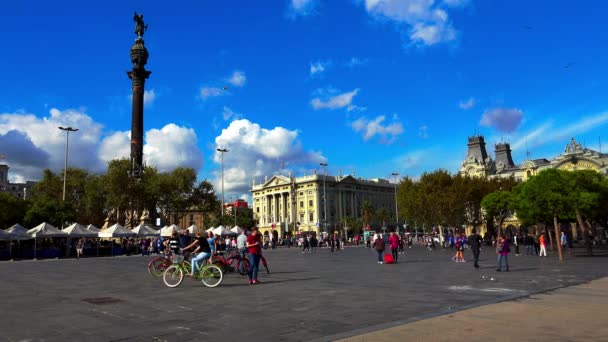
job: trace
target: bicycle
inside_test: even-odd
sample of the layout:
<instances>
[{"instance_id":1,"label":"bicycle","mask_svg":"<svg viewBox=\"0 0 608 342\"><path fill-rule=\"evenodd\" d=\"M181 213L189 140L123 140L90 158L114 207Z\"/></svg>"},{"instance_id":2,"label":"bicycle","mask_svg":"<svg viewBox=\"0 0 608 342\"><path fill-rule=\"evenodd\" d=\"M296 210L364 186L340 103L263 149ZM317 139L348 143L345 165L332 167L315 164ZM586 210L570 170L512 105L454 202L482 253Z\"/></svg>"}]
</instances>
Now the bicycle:
<instances>
[{"instance_id":1,"label":"bicycle","mask_svg":"<svg viewBox=\"0 0 608 342\"><path fill-rule=\"evenodd\" d=\"M168 254L164 254L159 256L154 257L147 265L148 273L152 276L156 278L160 278L163 274L166 269L172 265L171 254L167 255ZM184 260L183 262L190 265L188 261Z\"/></svg>"},{"instance_id":2,"label":"bicycle","mask_svg":"<svg viewBox=\"0 0 608 342\"><path fill-rule=\"evenodd\" d=\"M216 255L212 257L211 263L221 267L224 272L237 271L242 275L247 275L249 268L249 260L241 256L236 249L232 249L229 253L227 258L223 255L227 252L220 252Z\"/></svg>"},{"instance_id":3,"label":"bicycle","mask_svg":"<svg viewBox=\"0 0 608 342\"><path fill-rule=\"evenodd\" d=\"M172 265L163 272L163 281L166 286L174 288L180 285L183 281L185 274L189 274L191 269L191 264L184 262L184 257L180 255L174 255L172 258ZM219 286L223 280L223 272L220 267L213 264L209 264L201 267L201 269L194 275L193 279L198 280L200 279L204 285L211 288Z\"/></svg>"}]
</instances>

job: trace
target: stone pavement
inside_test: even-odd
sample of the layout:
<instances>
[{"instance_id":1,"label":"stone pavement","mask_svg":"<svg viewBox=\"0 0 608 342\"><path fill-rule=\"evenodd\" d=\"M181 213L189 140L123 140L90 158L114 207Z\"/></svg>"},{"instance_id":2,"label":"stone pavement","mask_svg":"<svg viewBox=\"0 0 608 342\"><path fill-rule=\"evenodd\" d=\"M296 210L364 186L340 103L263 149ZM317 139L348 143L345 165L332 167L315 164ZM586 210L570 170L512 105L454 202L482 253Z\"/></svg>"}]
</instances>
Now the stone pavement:
<instances>
[{"instance_id":1,"label":"stone pavement","mask_svg":"<svg viewBox=\"0 0 608 342\"><path fill-rule=\"evenodd\" d=\"M582 285L567 287L517 300L488 305L441 316L340 340L346 342L363 342L368 341L381 342L410 340L417 341L453 341L457 340L476 341L524 341L528 340L541 341L608 341L608 278L603 278Z\"/></svg>"},{"instance_id":2,"label":"stone pavement","mask_svg":"<svg viewBox=\"0 0 608 342\"><path fill-rule=\"evenodd\" d=\"M499 274L494 271L495 255L491 251L482 253L481 269L475 270L470 263L454 263L450 259L454 251L444 250L428 251L420 246L407 251L400 263L393 265L377 265L374 251L364 248L351 248L335 253L324 250L304 255L294 248L264 251L272 273L259 275L263 284L251 286L239 274L229 274L221 287L210 289L187 278L179 288L171 289L147 274L146 267L149 257L107 257L103 258L0 262L0 282L2 290L0 329L0 340L58 341L75 340L100 341L161 341L238 340L271 341L334 340L498 302L520 298L608 276L607 258L576 258L560 263L554 255L544 259L534 256L510 257L512 272Z\"/></svg>"}]
</instances>

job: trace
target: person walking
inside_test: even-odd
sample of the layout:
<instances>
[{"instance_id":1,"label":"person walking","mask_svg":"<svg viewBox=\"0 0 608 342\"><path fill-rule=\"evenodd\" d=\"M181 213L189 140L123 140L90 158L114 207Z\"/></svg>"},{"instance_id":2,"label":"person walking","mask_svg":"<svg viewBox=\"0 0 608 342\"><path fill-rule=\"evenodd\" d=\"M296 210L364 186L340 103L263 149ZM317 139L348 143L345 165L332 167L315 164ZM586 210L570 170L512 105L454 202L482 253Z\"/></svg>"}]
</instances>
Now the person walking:
<instances>
[{"instance_id":1,"label":"person walking","mask_svg":"<svg viewBox=\"0 0 608 342\"><path fill-rule=\"evenodd\" d=\"M497 244L496 251L498 255L497 260L497 267L496 271L501 273L503 264L504 262L506 272L509 272L508 255L510 251L508 238L506 238L504 234L500 234Z\"/></svg>"},{"instance_id":2,"label":"person walking","mask_svg":"<svg viewBox=\"0 0 608 342\"><path fill-rule=\"evenodd\" d=\"M83 238L79 238L76 244L76 249L77 259L80 259L80 257L83 253L84 245L84 240Z\"/></svg>"},{"instance_id":3,"label":"person walking","mask_svg":"<svg viewBox=\"0 0 608 342\"><path fill-rule=\"evenodd\" d=\"M373 248L377 251L378 255L378 262L379 264L383 264L383 256L385 248L385 244L383 239L381 235L378 233L375 237L375 239L373 244Z\"/></svg>"},{"instance_id":4,"label":"person walking","mask_svg":"<svg viewBox=\"0 0 608 342\"><path fill-rule=\"evenodd\" d=\"M483 241L482 237L478 234L475 228L472 228L472 233L468 238L469 245L474 257L474 267L478 269L480 267L478 263L479 262L479 258L481 245Z\"/></svg>"},{"instance_id":5,"label":"person walking","mask_svg":"<svg viewBox=\"0 0 608 342\"><path fill-rule=\"evenodd\" d=\"M542 231L540 236L539 239L539 243L540 249L539 256L543 256L545 257L547 256L546 249L546 241L544 231Z\"/></svg>"},{"instance_id":6,"label":"person walking","mask_svg":"<svg viewBox=\"0 0 608 342\"><path fill-rule=\"evenodd\" d=\"M568 240L566 235L562 230L560 238L560 243L562 247L562 250L565 251L568 246Z\"/></svg>"},{"instance_id":7,"label":"person walking","mask_svg":"<svg viewBox=\"0 0 608 342\"><path fill-rule=\"evenodd\" d=\"M302 253L306 253L306 252L310 253L310 239L308 236L304 236L303 238L302 245Z\"/></svg>"},{"instance_id":8,"label":"person walking","mask_svg":"<svg viewBox=\"0 0 608 342\"><path fill-rule=\"evenodd\" d=\"M389 241L391 252L392 258L393 256L394 263L397 263L398 259L400 240L398 235L394 232L390 232Z\"/></svg>"},{"instance_id":9,"label":"person walking","mask_svg":"<svg viewBox=\"0 0 608 342\"><path fill-rule=\"evenodd\" d=\"M256 284L260 283L258 279L257 280L259 267L261 252L260 236L259 235L258 227L252 227L252 233L247 238L247 245L249 256L249 260L250 262L248 276L249 280L249 284Z\"/></svg>"}]
</instances>

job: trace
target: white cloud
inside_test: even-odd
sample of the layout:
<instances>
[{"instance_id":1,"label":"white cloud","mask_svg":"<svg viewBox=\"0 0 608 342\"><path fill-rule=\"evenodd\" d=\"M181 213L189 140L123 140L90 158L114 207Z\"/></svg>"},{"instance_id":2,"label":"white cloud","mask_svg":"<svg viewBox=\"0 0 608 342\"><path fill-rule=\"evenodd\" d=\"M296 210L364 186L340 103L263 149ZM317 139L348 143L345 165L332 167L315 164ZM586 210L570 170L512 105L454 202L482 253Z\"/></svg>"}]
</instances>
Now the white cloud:
<instances>
[{"instance_id":1,"label":"white cloud","mask_svg":"<svg viewBox=\"0 0 608 342\"><path fill-rule=\"evenodd\" d=\"M349 68L353 68L357 66L360 66L367 65L369 61L368 59L363 59L356 57L351 57L351 59L345 63L345 66Z\"/></svg>"},{"instance_id":2,"label":"white cloud","mask_svg":"<svg viewBox=\"0 0 608 342\"><path fill-rule=\"evenodd\" d=\"M106 170L108 161L115 158L130 157L130 132L114 132L104 137L105 133L101 124L96 122L85 112L78 110L60 110L52 108L48 117L40 118L32 114L14 113L0 114L0 144L7 153L7 161L10 166L13 179L22 179L35 180L40 178L43 169L48 168L56 172L62 171L64 165L66 134L56 127L60 126L69 126L80 130L69 134L69 166L87 169L93 172L102 172ZM144 159L149 165L158 167L161 171L170 170L179 166L200 168L202 164L202 154L196 145L196 135L192 129L177 126L173 124L169 124L161 129L151 129L146 134L144 149Z\"/></svg>"},{"instance_id":3,"label":"white cloud","mask_svg":"<svg viewBox=\"0 0 608 342\"><path fill-rule=\"evenodd\" d=\"M512 133L518 129L522 121L524 113L520 109L502 108L493 108L495 109L486 110L482 116L480 121L480 125L488 127L495 127L498 131L506 133Z\"/></svg>"},{"instance_id":4,"label":"white cloud","mask_svg":"<svg viewBox=\"0 0 608 342\"><path fill-rule=\"evenodd\" d=\"M202 87L200 91L200 96L204 99L206 99L210 97L216 97L224 95L225 93L223 89L218 87Z\"/></svg>"},{"instance_id":5,"label":"white cloud","mask_svg":"<svg viewBox=\"0 0 608 342\"><path fill-rule=\"evenodd\" d=\"M404 131L403 127L401 123L395 122L387 125L383 124L386 119L384 115L381 115L372 120L362 117L351 123L351 126L354 131L363 133L363 139L367 141L377 135L381 138L378 142L390 144Z\"/></svg>"},{"instance_id":6,"label":"white cloud","mask_svg":"<svg viewBox=\"0 0 608 342\"><path fill-rule=\"evenodd\" d=\"M290 11L293 16L306 16L312 13L315 7L317 6L318 2L317 0L290 0Z\"/></svg>"},{"instance_id":7,"label":"white cloud","mask_svg":"<svg viewBox=\"0 0 608 342\"><path fill-rule=\"evenodd\" d=\"M310 63L310 65L309 71L311 77L322 73L330 66L331 62L330 61L326 62L319 61L312 63Z\"/></svg>"},{"instance_id":8,"label":"white cloud","mask_svg":"<svg viewBox=\"0 0 608 342\"><path fill-rule=\"evenodd\" d=\"M156 95L154 89L149 89L151 90L145 90L144 93L144 104L147 105L152 105L156 97ZM130 103L131 102L133 97L131 93L128 97Z\"/></svg>"},{"instance_id":9,"label":"white cloud","mask_svg":"<svg viewBox=\"0 0 608 342\"><path fill-rule=\"evenodd\" d=\"M225 121L238 119L242 118L242 114L234 112L232 109L226 106L224 106L223 109L222 116Z\"/></svg>"},{"instance_id":10,"label":"white cloud","mask_svg":"<svg viewBox=\"0 0 608 342\"><path fill-rule=\"evenodd\" d=\"M245 85L246 81L246 76L244 72L240 71L236 70L238 71L234 71L230 78L229 77L226 81L230 84L236 87L242 87Z\"/></svg>"},{"instance_id":11,"label":"white cloud","mask_svg":"<svg viewBox=\"0 0 608 342\"><path fill-rule=\"evenodd\" d=\"M358 94L359 90L358 88L352 91L333 96L323 96L327 99L323 100L319 97L317 97L311 100L311 105L315 110L324 109L330 109L347 108L348 110L352 110L358 108L352 104L353 98ZM324 91L319 90L317 90L322 93Z\"/></svg>"},{"instance_id":12,"label":"white cloud","mask_svg":"<svg viewBox=\"0 0 608 342\"><path fill-rule=\"evenodd\" d=\"M365 0L365 7L368 13L373 17L381 19L390 20L403 25L409 32L408 38L413 44L429 46L445 42L454 41L457 37L457 32L453 27L445 8L465 6L468 1L456 0L438 2L434 0Z\"/></svg>"},{"instance_id":13,"label":"white cloud","mask_svg":"<svg viewBox=\"0 0 608 342\"><path fill-rule=\"evenodd\" d=\"M252 181L255 176L257 184L263 180L265 175L269 177L280 171L281 161L285 164L286 168L295 172L303 168L307 168L327 160L320 152L305 150L297 139L299 132L281 127L275 127L271 129L263 128L258 124L245 119L232 121L228 127L222 130L221 134L215 138L216 145L229 150L224 156L224 182L225 192L240 195L247 193L250 189ZM221 187L221 173L219 166L221 162L221 153L216 151L213 159L219 168L214 172L215 176L214 182L217 190Z\"/></svg>"},{"instance_id":14,"label":"white cloud","mask_svg":"<svg viewBox=\"0 0 608 342\"><path fill-rule=\"evenodd\" d=\"M422 138L423 139L427 139L429 137L428 130L428 126L424 125L420 127L418 132L418 136Z\"/></svg>"},{"instance_id":15,"label":"white cloud","mask_svg":"<svg viewBox=\"0 0 608 342\"><path fill-rule=\"evenodd\" d=\"M466 110L470 109L474 107L476 103L476 99L472 97L471 97L466 101L460 101L459 106L460 109Z\"/></svg>"}]
</instances>

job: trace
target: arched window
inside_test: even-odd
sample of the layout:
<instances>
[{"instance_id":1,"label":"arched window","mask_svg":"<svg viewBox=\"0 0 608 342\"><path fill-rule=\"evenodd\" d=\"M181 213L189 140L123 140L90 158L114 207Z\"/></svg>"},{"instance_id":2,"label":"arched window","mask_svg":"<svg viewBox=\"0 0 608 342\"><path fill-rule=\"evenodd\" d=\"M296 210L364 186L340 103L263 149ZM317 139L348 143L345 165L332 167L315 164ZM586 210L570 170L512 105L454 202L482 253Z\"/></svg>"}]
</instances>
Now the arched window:
<instances>
[{"instance_id":1,"label":"arched window","mask_svg":"<svg viewBox=\"0 0 608 342\"><path fill-rule=\"evenodd\" d=\"M526 172L528 178L531 177L531 172L532 171L528 170Z\"/></svg>"}]
</instances>

